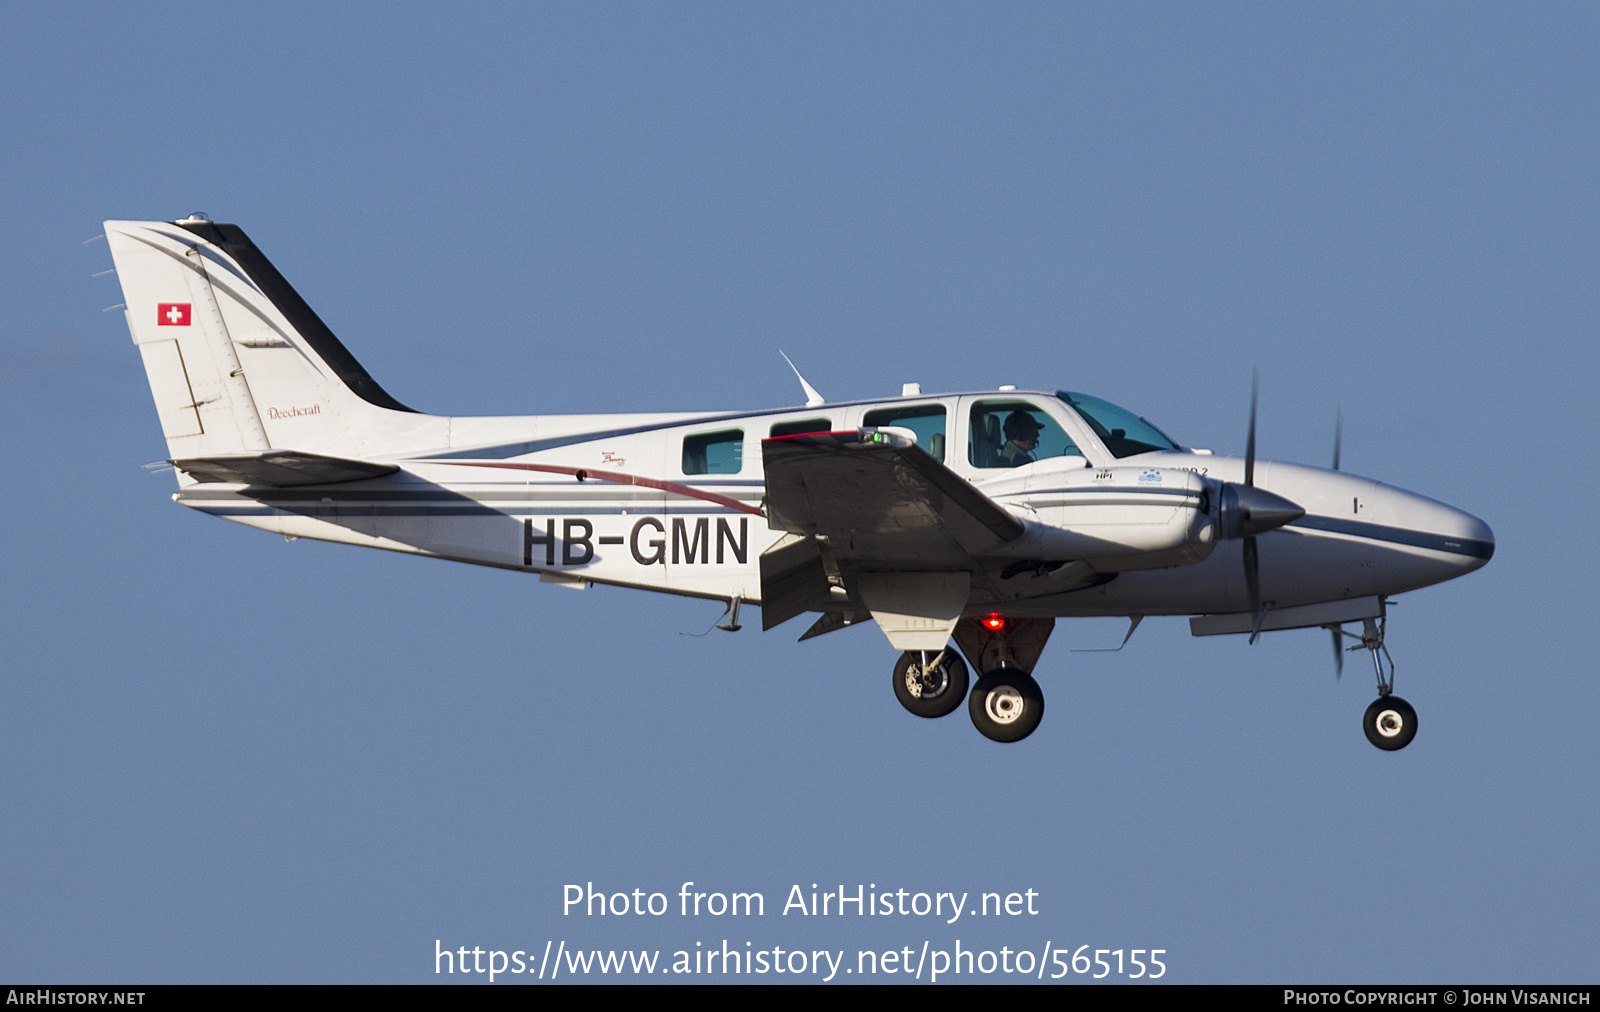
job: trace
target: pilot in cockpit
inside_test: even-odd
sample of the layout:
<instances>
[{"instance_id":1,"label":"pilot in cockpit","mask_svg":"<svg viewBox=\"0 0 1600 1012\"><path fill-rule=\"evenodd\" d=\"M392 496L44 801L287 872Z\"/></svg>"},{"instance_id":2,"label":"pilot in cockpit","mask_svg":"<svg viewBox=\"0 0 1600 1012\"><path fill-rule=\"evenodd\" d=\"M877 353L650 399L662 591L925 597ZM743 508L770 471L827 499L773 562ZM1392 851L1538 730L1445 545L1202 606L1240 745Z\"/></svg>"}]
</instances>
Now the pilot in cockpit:
<instances>
[{"instance_id":1,"label":"pilot in cockpit","mask_svg":"<svg viewBox=\"0 0 1600 1012\"><path fill-rule=\"evenodd\" d=\"M1033 452L1037 447L1041 426L1031 414L1024 410L1016 410L1009 415L1004 424L1003 431L1008 441L998 454L998 466L1017 467L1034 462Z\"/></svg>"}]
</instances>

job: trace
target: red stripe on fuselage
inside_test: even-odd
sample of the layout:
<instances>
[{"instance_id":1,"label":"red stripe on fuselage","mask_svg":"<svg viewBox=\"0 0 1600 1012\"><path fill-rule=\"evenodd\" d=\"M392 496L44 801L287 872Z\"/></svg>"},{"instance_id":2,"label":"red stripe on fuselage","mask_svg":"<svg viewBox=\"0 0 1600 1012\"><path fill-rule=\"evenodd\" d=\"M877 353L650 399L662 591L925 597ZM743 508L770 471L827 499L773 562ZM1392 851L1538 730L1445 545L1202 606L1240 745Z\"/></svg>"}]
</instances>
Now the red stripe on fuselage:
<instances>
[{"instance_id":1,"label":"red stripe on fuselage","mask_svg":"<svg viewBox=\"0 0 1600 1012\"><path fill-rule=\"evenodd\" d=\"M833 430L804 433L793 433L782 436L773 436L763 440L763 442L778 441L785 441L822 436L842 437L847 436L859 436L858 430Z\"/></svg>"},{"instance_id":2,"label":"red stripe on fuselage","mask_svg":"<svg viewBox=\"0 0 1600 1012\"><path fill-rule=\"evenodd\" d=\"M758 516L764 516L761 510L735 499L698 489L692 486L624 473L556 465L479 461L419 460L415 463L522 470L575 476L582 474L584 480L593 479L650 488L707 501Z\"/></svg>"}]
</instances>

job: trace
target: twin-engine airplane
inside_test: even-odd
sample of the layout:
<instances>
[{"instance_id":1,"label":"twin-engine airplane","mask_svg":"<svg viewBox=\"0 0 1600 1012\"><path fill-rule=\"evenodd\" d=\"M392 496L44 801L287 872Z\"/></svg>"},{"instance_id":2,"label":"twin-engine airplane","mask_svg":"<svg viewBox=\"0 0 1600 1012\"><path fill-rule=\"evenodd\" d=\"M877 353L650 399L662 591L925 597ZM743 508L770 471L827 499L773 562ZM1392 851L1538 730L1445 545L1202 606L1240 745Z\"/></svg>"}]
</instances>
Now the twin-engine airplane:
<instances>
[{"instance_id":1,"label":"twin-engine airplane","mask_svg":"<svg viewBox=\"0 0 1600 1012\"><path fill-rule=\"evenodd\" d=\"M927 396L910 383L896 399L828 403L803 379L806 407L762 412L446 418L406 409L379 386L239 228L197 215L175 222L107 221L106 233L178 481L180 504L273 532L537 573L544 582L580 588L592 582L726 601L721 629L738 630L740 603L759 604L766 629L805 613L820 613L801 640L871 620L900 652L892 688L905 709L924 718L948 715L965 699L977 730L997 742L1020 741L1040 724L1044 699L1032 672L1059 616L1128 616L1130 636L1145 615L1189 615L1194 636L1317 627L1331 630L1337 662L1346 637L1371 652L1380 694L1363 718L1367 737L1382 750L1402 749L1417 733L1415 710L1393 692L1393 666L1384 645L1386 598L1472 572L1493 556L1493 532L1478 518L1430 499L1337 470L1312 467L1255 459L1255 402L1244 459L1184 448L1137 415L1086 394L1013 389ZM969 696L967 663L981 673Z\"/></svg>"}]
</instances>

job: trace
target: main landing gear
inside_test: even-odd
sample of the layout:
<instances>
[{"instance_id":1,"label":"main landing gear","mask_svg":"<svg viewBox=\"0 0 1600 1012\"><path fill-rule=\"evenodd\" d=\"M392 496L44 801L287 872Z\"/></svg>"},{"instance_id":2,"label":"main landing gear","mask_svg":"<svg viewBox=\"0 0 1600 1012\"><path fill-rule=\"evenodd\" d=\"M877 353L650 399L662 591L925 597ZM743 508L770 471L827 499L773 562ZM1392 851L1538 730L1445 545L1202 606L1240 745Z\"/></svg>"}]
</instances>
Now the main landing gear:
<instances>
[{"instance_id":1,"label":"main landing gear","mask_svg":"<svg viewBox=\"0 0 1600 1012\"><path fill-rule=\"evenodd\" d=\"M992 740L1005 743L1019 741L1033 732L1042 720L1044 703L1041 689L1031 675L1018 669L1000 668L987 674L979 680L968 700L969 715L980 733Z\"/></svg>"},{"instance_id":2,"label":"main landing gear","mask_svg":"<svg viewBox=\"0 0 1600 1012\"><path fill-rule=\"evenodd\" d=\"M968 669L958 654L947 647L931 657L929 651L908 651L902 654L893 671L893 686L896 697L905 709L918 717L933 718L945 716L959 707L968 690Z\"/></svg>"},{"instance_id":3,"label":"main landing gear","mask_svg":"<svg viewBox=\"0 0 1600 1012\"><path fill-rule=\"evenodd\" d=\"M1363 717L1363 729L1367 738L1374 746L1387 751L1401 750L1415 738L1418 725L1417 715L1410 703L1393 693L1394 665L1384 643L1387 618L1369 619L1364 620L1362 633L1359 637L1340 628L1334 628L1335 635L1359 640L1359 646L1350 649L1366 648L1371 654L1377 678L1378 698L1367 709Z\"/></svg>"},{"instance_id":4,"label":"main landing gear","mask_svg":"<svg viewBox=\"0 0 1600 1012\"><path fill-rule=\"evenodd\" d=\"M893 671L893 688L898 701L912 714L929 718L946 716L958 708L964 696L967 700L969 714L978 731L991 740L1010 743L1024 739L1038 727L1044 712L1043 692L1028 671L1036 662L1054 626L1054 619L1015 619L994 614L981 618L963 618L952 632L960 651L949 645L943 651L908 651L902 654ZM985 673L968 694L968 671L962 653Z\"/></svg>"}]
</instances>

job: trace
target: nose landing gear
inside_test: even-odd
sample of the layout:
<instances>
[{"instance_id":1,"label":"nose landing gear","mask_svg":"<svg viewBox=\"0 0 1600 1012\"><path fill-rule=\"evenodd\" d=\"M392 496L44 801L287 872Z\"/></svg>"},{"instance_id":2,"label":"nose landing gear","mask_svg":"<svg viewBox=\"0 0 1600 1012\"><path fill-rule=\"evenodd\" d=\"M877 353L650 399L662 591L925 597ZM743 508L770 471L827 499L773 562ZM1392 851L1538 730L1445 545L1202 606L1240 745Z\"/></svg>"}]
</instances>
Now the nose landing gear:
<instances>
[{"instance_id":1,"label":"nose landing gear","mask_svg":"<svg viewBox=\"0 0 1600 1012\"><path fill-rule=\"evenodd\" d=\"M1378 748L1389 751L1397 750L1404 747L1414 738L1417 728L1417 719L1415 711L1409 703L1400 697L1390 694L1375 700L1367 709L1363 718L1363 727L1369 741Z\"/></svg>"},{"instance_id":2,"label":"nose landing gear","mask_svg":"<svg viewBox=\"0 0 1600 1012\"><path fill-rule=\"evenodd\" d=\"M1418 724L1416 711L1407 701L1393 693L1394 665L1385 645L1386 617L1364 619L1362 634L1358 637L1334 626L1335 634L1359 640L1359 648L1365 648L1371 653L1377 679L1378 697L1367 709L1363 717L1363 729L1367 738L1374 746L1387 751L1401 750L1415 738Z\"/></svg>"}]
</instances>

